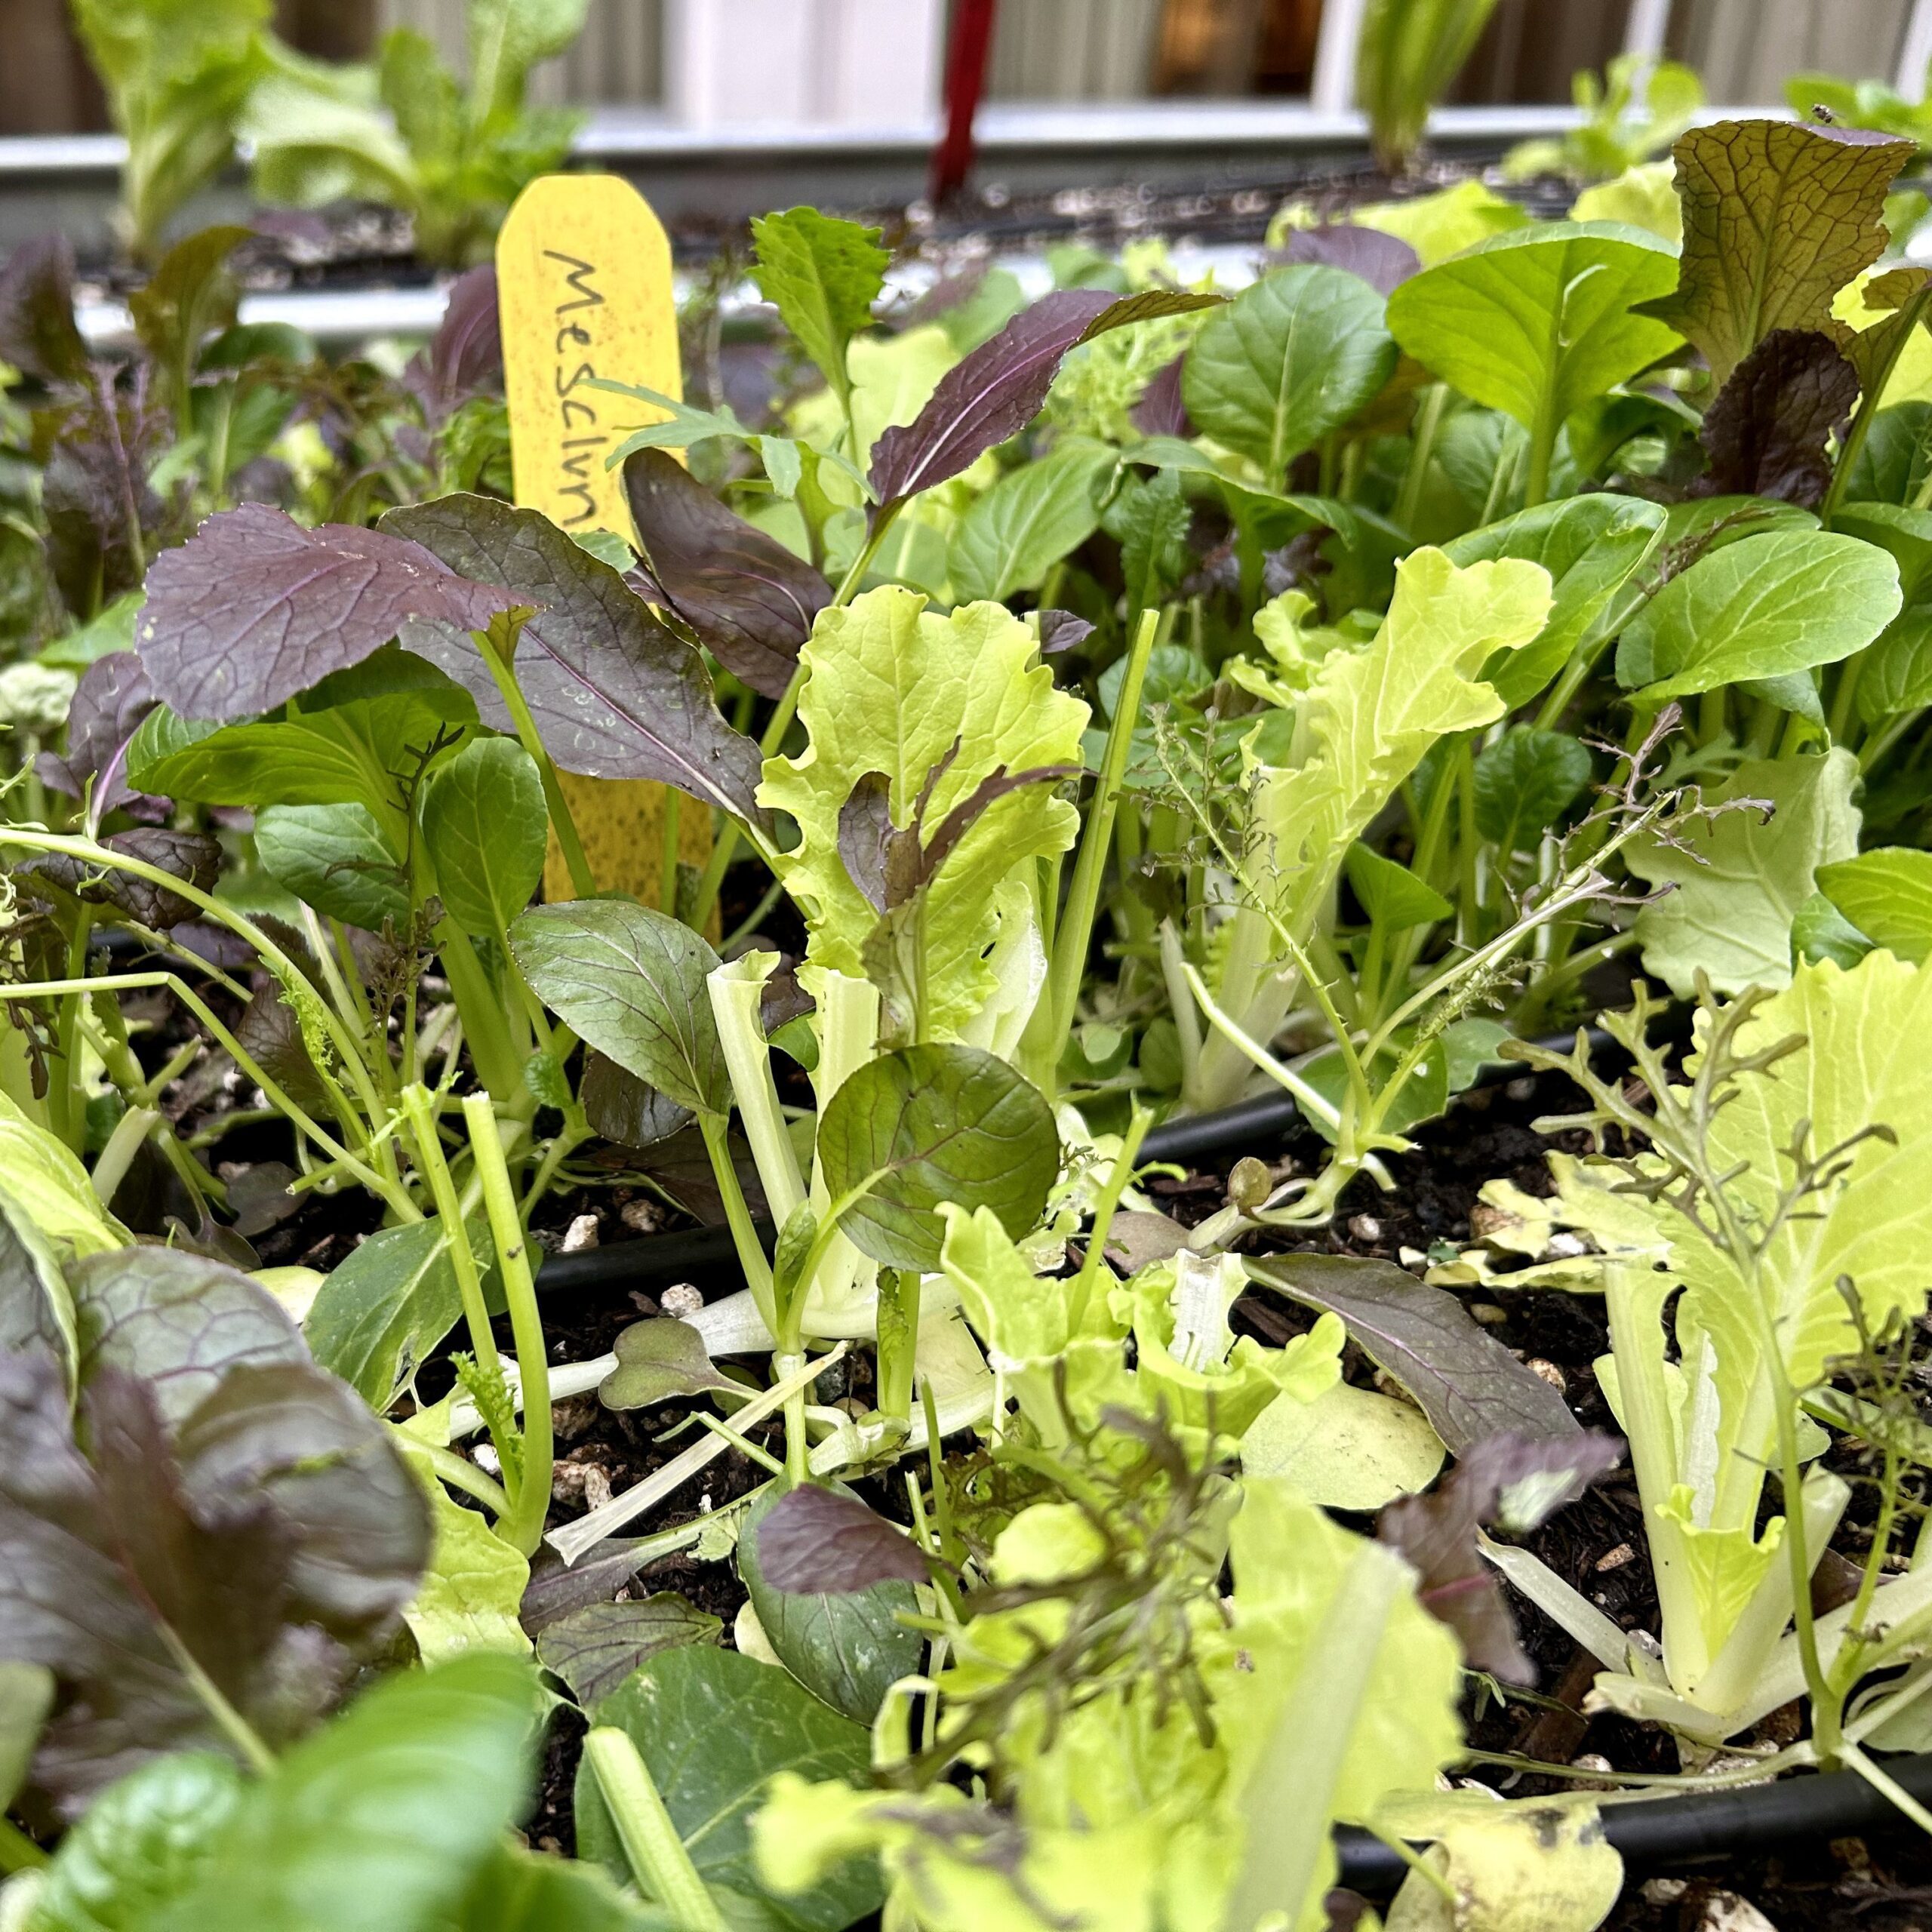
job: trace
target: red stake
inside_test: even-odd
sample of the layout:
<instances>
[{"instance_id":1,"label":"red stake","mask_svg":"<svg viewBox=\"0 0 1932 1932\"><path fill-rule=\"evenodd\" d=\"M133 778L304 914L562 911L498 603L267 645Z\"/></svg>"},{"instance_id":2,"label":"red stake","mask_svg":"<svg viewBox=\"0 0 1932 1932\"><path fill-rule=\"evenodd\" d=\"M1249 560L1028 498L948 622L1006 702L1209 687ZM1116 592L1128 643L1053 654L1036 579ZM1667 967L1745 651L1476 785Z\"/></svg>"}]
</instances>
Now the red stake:
<instances>
[{"instance_id":1,"label":"red stake","mask_svg":"<svg viewBox=\"0 0 1932 1932\"><path fill-rule=\"evenodd\" d=\"M974 158L974 125L983 89L996 8L996 0L957 0L949 43L945 79L946 128L934 153L929 197L935 208L942 205L962 186Z\"/></svg>"}]
</instances>

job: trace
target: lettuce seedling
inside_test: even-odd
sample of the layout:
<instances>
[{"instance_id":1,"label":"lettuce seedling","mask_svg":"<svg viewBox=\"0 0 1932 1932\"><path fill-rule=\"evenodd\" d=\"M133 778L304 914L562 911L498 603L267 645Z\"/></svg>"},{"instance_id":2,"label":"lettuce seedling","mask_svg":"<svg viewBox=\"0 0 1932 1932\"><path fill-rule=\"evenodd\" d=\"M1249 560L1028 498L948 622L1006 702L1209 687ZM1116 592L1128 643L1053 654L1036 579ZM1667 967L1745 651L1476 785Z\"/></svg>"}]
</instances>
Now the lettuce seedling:
<instances>
[{"instance_id":1,"label":"lettuce seedling","mask_svg":"<svg viewBox=\"0 0 1932 1932\"><path fill-rule=\"evenodd\" d=\"M1837 1475L1806 1466L1825 1442L1800 1414L1799 1398L1860 1337L1925 1303L1910 1175L1924 1160L1928 1115L1910 1070L1885 1046L1921 1024L1931 981L1887 952L1873 952L1853 968L1800 963L1784 992L1756 989L1725 1004L1700 988L1695 1050L1680 1077L1648 1038L1655 1009L1647 1000L1608 1024L1635 1060L1649 1108L1589 1068L1587 1056L1512 1051L1568 1072L1590 1097L1589 1111L1547 1125L1619 1126L1648 1148L1630 1159L1565 1170L1559 1216L1600 1245L1613 1352L1598 1371L1631 1444L1662 1615L1661 1646L1610 1635L1603 1620L1521 1551L1497 1555L1504 1570L1606 1664L1598 1695L1609 1707L1661 1721L1697 1743L1721 1743L1801 1690L1810 1697L1817 1758L1858 1764L1857 1743L1842 1722L1845 1698L1918 1617L1924 1592L1910 1577L1880 1586L1884 1550L1874 1548L1854 1606L1821 1617L1811 1607L1811 1576L1850 1494ZM1777 1476L1785 1513L1760 1522L1766 1475Z\"/></svg>"}]
</instances>

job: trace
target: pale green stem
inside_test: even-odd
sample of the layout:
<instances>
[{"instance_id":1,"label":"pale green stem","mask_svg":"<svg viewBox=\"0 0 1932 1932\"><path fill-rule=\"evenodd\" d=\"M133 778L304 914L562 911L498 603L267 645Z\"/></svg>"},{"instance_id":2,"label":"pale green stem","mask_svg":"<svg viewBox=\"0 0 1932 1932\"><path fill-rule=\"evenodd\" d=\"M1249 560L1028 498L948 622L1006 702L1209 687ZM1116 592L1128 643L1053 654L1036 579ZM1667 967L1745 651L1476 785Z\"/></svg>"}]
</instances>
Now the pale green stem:
<instances>
[{"instance_id":1,"label":"pale green stem","mask_svg":"<svg viewBox=\"0 0 1932 1932\"><path fill-rule=\"evenodd\" d=\"M401 1106L411 1132L418 1170L426 1179L442 1226L474 1356L486 1376L501 1377L503 1371L476 1263L467 1238L463 1205L443 1149L429 1094L419 1084L404 1090ZM512 1466L512 1458L503 1458L506 1469Z\"/></svg>"},{"instance_id":2,"label":"pale green stem","mask_svg":"<svg viewBox=\"0 0 1932 1932\"><path fill-rule=\"evenodd\" d=\"M515 674L512 659L498 645L493 631L473 632L482 657L491 671L520 743L537 766L554 830L569 871L574 893L579 898L589 898L595 894L595 882L554 763L546 749Z\"/></svg>"},{"instance_id":3,"label":"pale green stem","mask_svg":"<svg viewBox=\"0 0 1932 1932\"><path fill-rule=\"evenodd\" d=\"M681 1932L728 1932L726 1921L693 1863L645 1764L628 1734L613 1726L596 1726L586 1736L583 1749L639 1890L648 1900L662 1906Z\"/></svg>"},{"instance_id":4,"label":"pale green stem","mask_svg":"<svg viewBox=\"0 0 1932 1932\"><path fill-rule=\"evenodd\" d=\"M162 1117L157 1109L139 1106L129 1108L122 1115L97 1159L91 1178L95 1195L103 1208L111 1208L112 1199L139 1149Z\"/></svg>"},{"instance_id":5,"label":"pale green stem","mask_svg":"<svg viewBox=\"0 0 1932 1932\"><path fill-rule=\"evenodd\" d=\"M522 1225L491 1104L487 1095L471 1094L463 1099L463 1111L491 1229L515 1346L524 1415L522 1457L509 1519L501 1527L506 1540L526 1555L534 1554L540 1542L551 1498L553 1444L547 1350Z\"/></svg>"}]
</instances>

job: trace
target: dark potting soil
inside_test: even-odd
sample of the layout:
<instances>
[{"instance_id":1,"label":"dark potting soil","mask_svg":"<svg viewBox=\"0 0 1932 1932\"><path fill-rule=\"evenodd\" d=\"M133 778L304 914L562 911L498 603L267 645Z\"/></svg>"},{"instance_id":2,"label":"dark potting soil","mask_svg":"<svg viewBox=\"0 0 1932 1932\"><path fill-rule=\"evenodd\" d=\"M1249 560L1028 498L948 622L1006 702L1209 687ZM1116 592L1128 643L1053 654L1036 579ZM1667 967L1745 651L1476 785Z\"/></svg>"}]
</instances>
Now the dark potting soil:
<instances>
[{"instance_id":1,"label":"dark potting soil","mask_svg":"<svg viewBox=\"0 0 1932 1932\"><path fill-rule=\"evenodd\" d=\"M1581 1140L1540 1136L1531 1123L1575 1104L1574 1089L1546 1074L1463 1095L1442 1120L1417 1132L1416 1153L1389 1161L1392 1189L1358 1180L1330 1225L1292 1244L1300 1250L1401 1261L1466 1244L1478 1189L1499 1176L1534 1194L1549 1191L1546 1157L1553 1146L1579 1152ZM1711 1871L1633 1878L1608 1925L1618 1932L1694 1932L1710 1923L1715 1892L1747 1900L1780 1932L1841 1927L1886 1932L1932 1927L1932 1842L1906 1828L1832 1844L1795 1844L1777 1856L1727 1860ZM1666 1734L1620 1719L1581 1713L1595 1666L1554 1623L1520 1600L1515 1612L1540 1679L1533 1697L1472 1694L1466 1709L1475 1748L1595 1770L1659 1773L1679 1768ZM1626 1470L1614 1475L1553 1518L1531 1541L1537 1555L1625 1628L1657 1626L1635 1484ZM613 1413L591 1396L558 1405L555 1524L580 1515L605 1484L620 1493L688 1446L693 1436L680 1407ZM1586 1296L1469 1290L1468 1303L1497 1339L1558 1387L1586 1426L1614 1429L1592 1367L1608 1345L1599 1303ZM304 1198L297 1213L251 1238L261 1261L334 1267L379 1223L377 1206L354 1192ZM543 1313L553 1361L582 1361L607 1352L624 1326L659 1312L656 1300L617 1284L546 1296ZM620 1183L554 1195L539 1211L537 1238L552 1244L580 1217L592 1215L605 1245L638 1237L638 1224L689 1225L646 1186ZM1301 1129L1271 1145L1233 1149L1178 1180L1155 1178L1148 1189L1165 1212L1192 1225L1223 1205L1228 1169L1244 1153L1269 1161L1281 1178L1320 1160L1320 1143ZM730 1627L744 1595L733 1566L681 1552L608 1581L611 1595L675 1590ZM560 1710L549 1729L539 1802L527 1828L533 1844L572 1851L571 1794L584 1725L575 1712ZM737 1450L728 1450L634 1533L668 1529L746 1494L765 1472ZM1278 1345L1311 1318L1281 1300L1250 1294L1235 1305L1235 1326ZM273 1122L234 1129L213 1152L236 1164L288 1158L286 1131ZM144 1060L157 1066L186 1034L179 1010L157 1001L131 1010L152 1024L137 1038ZM186 1128L205 1127L249 1098L232 1081L211 1082L183 1114ZM1869 1547L1870 1491L1857 1483L1838 1541L1855 1558ZM1475 1774L1514 1795L1534 1795L1568 1783L1490 1767ZM850 1378L826 1393L869 1407L869 1361L856 1355L835 1371ZM1773 1748L1796 1736L1800 1712L1789 1706L1767 1719L1753 1743ZM445 1360L425 1364L419 1386L433 1400L453 1380ZM737 1290L735 1269L692 1283L709 1301ZM1351 1380L1367 1383L1374 1371L1352 1346L1346 1359ZM753 1433L768 1450L780 1440L775 1419ZM873 1502L891 1512L897 1500L881 1487Z\"/></svg>"}]
</instances>

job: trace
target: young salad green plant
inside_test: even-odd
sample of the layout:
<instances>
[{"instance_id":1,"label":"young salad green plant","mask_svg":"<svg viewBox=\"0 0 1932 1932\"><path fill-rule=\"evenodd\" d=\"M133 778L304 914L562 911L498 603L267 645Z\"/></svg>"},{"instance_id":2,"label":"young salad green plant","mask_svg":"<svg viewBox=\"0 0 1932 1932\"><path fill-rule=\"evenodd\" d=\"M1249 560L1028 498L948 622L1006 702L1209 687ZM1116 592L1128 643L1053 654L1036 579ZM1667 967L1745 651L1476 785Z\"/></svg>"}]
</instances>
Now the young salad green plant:
<instances>
[{"instance_id":1,"label":"young salad green plant","mask_svg":"<svg viewBox=\"0 0 1932 1932\"><path fill-rule=\"evenodd\" d=\"M1922 1164L1927 1125L1909 1069L1875 1042L1909 1037L1924 993L1920 971L1879 952L1850 968L1801 963L1784 992L1758 987L1727 1003L1701 986L1693 1054L1678 1075L1651 1038L1656 1009L1645 999L1609 1026L1634 1060L1640 1086L1600 1076L1583 1050L1568 1057L1518 1048L1536 1063L1563 1069L1589 1096L1589 1111L1552 1124L1640 1137L1645 1152L1622 1159L1561 1160L1549 1226L1586 1232L1602 1257L1590 1265L1605 1295L1612 1352L1598 1370L1631 1444L1662 1621L1656 1638L1623 1634L1524 1551L1495 1551L1493 1560L1605 1664L1595 1694L1606 1707L1667 1724L1693 1749L1721 1745L1799 1694L1810 1703L1809 1761L1848 1765L1895 1792L1859 1745L1894 1710L1880 1694L1847 1727L1846 1707L1854 1690L1913 1648L1925 1618L1920 1573L1887 1577L1887 1538L1876 1538L1846 1600L1826 1614L1814 1604L1814 1577L1850 1494L1844 1480L1814 1462L1827 1444L1800 1401L1866 1337L1924 1308L1908 1176ZM1783 1512L1764 1521L1761 1509L1767 1477L1777 1484Z\"/></svg>"},{"instance_id":2,"label":"young salad green plant","mask_svg":"<svg viewBox=\"0 0 1932 1932\"><path fill-rule=\"evenodd\" d=\"M1601 1922L1621 1882L1587 1797L1499 1805L1434 1788L1467 1760L1463 1671L1486 1696L1533 1675L1495 1577L1506 1577L1603 1665L1596 1706L1669 1729L1690 1786L1746 1774L1711 1767L1769 1711L1802 1698L1809 1730L1774 1765L1844 1765L1914 1809L1873 1753L1919 1735L1918 1571L1888 1567L1918 1440L1905 1426L1925 1110L1896 1044L1923 1023L1932 282L1885 257L1907 148L1768 121L1684 134L1672 158L1681 210L1639 170L1588 191L1562 222L1534 221L1479 183L1321 222L1284 211L1274 255L1232 297L1178 284L1159 246L1056 253L1057 287L1029 305L1003 269L891 300L877 232L803 208L755 224L753 277L788 347L769 409L629 394L652 419L614 451L632 537L578 539L505 500L492 288L486 271L402 385L232 328L235 237L195 238L137 298L140 355L97 364L75 331L57 250L10 262L0 282L0 432L43 483L4 500L29 594L0 607L42 661L1 672L0 1377L19 1452L0 1501L0 1772L22 1765L4 1908L31 1929L86 1893L131 1924L1315 1927L1338 1823L1413 1848L1390 1924ZM1490 1238L1419 1281L1429 1257L1306 1251L1413 1178L1418 1134L1487 1065L1519 1059L1574 1081L1598 1158L1557 1157L1549 1200L1493 1186ZM1629 1440L1660 1627L1618 1628L1518 1541L1622 1454L1450 1291L1602 1292L1611 1352L1596 1367ZM728 1241L729 1264L571 1358L546 1334L539 1271L552 1228L694 1204ZM709 817L715 857L650 903L605 889L573 826L561 775L652 779ZM1186 1114L1285 1093L1310 1130L1293 1167L1242 1159L1189 1223L1158 1211L1146 1136ZM525 1801L538 1701L568 1696L583 1720L574 1863L503 1848ZM521 85L573 11L477 8L494 35L470 107L415 75L500 159ZM1660 1045L1650 997L1604 1024L1635 1070L1530 1044L1594 1017L1638 963L1696 1008L1687 1058ZM1824 1556L1846 1510L1833 1429L1878 1458L1881 1528L1843 1601ZM660 1588L650 1565L731 1561L732 1626ZM594 1426L629 1445L614 1484L572 1444ZM337 1266L260 1269L251 1241L285 1217L283 1253ZM87 1602L113 1641L34 1606ZM535 904L552 840L571 895Z\"/></svg>"}]
</instances>

